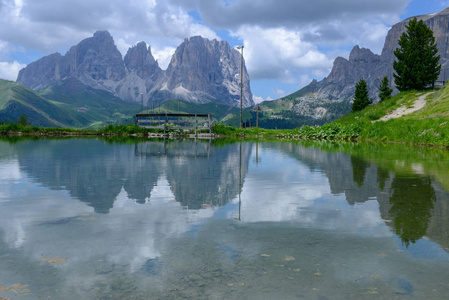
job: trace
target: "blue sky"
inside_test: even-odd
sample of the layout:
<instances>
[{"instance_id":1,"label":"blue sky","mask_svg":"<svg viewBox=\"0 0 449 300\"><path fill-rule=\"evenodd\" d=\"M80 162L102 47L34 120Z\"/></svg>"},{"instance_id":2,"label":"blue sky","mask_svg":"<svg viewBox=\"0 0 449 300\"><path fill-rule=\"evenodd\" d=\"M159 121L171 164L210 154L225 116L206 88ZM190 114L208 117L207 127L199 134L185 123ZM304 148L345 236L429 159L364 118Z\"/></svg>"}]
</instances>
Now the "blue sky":
<instances>
[{"instance_id":1,"label":"blue sky","mask_svg":"<svg viewBox=\"0 0 449 300\"><path fill-rule=\"evenodd\" d=\"M227 40L231 46L244 45L244 54L251 81L251 88L256 100L275 99L296 91L306 85L313 79L320 80L328 75L337 56L348 57L351 49L356 45L370 49L375 53L380 53L388 30L392 25L408 17L437 12L449 6L449 0L316 0L312 2L307 0L128 0L0 0L0 78L15 80L19 70L31 62L55 52L66 53L71 46L92 35L96 30L109 30L119 50L125 55L128 48L141 40L149 44L154 55L162 68L166 68L177 46L187 37L198 35L211 39Z\"/></svg>"}]
</instances>

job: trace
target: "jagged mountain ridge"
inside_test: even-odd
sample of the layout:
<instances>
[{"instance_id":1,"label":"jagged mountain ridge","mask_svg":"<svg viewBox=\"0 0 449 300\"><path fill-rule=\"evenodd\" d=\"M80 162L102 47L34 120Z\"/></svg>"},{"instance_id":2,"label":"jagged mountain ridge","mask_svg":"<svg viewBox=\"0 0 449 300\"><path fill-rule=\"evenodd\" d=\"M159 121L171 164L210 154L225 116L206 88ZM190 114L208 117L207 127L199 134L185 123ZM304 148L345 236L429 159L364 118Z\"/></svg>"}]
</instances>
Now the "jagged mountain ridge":
<instances>
[{"instance_id":1,"label":"jagged mountain ridge","mask_svg":"<svg viewBox=\"0 0 449 300\"><path fill-rule=\"evenodd\" d=\"M316 105L320 103L326 104L333 102L349 101L353 99L356 83L363 78L367 83L371 98L377 101L379 92L378 88L384 75L388 77L392 88L394 88L393 65L393 61L395 60L394 51L398 46L398 41L402 33L406 31L406 26L412 18L409 18L392 26L387 35L381 55L374 54L370 49L362 48L357 45L353 48L348 59L341 57L337 57L334 62L333 67L330 73L327 77L320 81L313 80L309 85L290 95L282 99L295 102L292 109L299 115L303 114L310 102ZM417 16L417 20L421 20L433 30L440 56L440 62L442 66L439 81L445 81L449 79L449 7L437 13L427 15ZM318 117L322 118L326 116L326 113Z\"/></svg>"},{"instance_id":2,"label":"jagged mountain ridge","mask_svg":"<svg viewBox=\"0 0 449 300\"><path fill-rule=\"evenodd\" d=\"M108 91L126 101L140 103L142 93L145 104L177 99L198 103L218 102L236 107L240 104L240 70L241 56L238 51L230 47L226 41L209 40L198 36L187 39L178 47L172 58L167 70L162 70L153 56L150 48L145 42L141 42L130 48L124 58L118 50L111 35L106 31L97 31L93 36L82 41L77 45L72 47L64 56L58 53L52 54L42 58L30 64L19 72L17 81L35 90L41 90L67 79L74 77L87 86ZM243 106L248 107L254 105L250 88L250 82L246 67L244 67L243 88Z\"/></svg>"}]
</instances>

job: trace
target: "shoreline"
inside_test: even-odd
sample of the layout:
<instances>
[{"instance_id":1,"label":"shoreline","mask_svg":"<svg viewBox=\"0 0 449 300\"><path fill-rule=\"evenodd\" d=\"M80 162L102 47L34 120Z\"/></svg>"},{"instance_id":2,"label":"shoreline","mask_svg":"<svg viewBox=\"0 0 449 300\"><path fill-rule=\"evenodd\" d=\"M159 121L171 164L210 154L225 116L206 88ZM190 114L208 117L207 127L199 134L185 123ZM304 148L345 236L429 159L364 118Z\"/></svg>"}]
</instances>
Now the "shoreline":
<instances>
[{"instance_id":1,"label":"shoreline","mask_svg":"<svg viewBox=\"0 0 449 300\"><path fill-rule=\"evenodd\" d=\"M320 141L351 142L355 143L358 142L379 143L405 145L421 148L435 148L449 150L449 146L423 143L416 143L392 140L384 140L366 139L359 137L309 137L301 135L295 135L279 133L280 134L266 134L262 135L242 134L235 135L200 133L196 134L156 133L149 132L145 133L125 133L78 131L32 131L28 132L20 131L16 131L0 132L0 137L30 137L34 138L59 137L87 137L112 137L155 139L165 138L170 139L176 139L180 138L213 140L218 139L255 139L259 140L270 139L275 139L281 141L291 140L294 141Z\"/></svg>"}]
</instances>

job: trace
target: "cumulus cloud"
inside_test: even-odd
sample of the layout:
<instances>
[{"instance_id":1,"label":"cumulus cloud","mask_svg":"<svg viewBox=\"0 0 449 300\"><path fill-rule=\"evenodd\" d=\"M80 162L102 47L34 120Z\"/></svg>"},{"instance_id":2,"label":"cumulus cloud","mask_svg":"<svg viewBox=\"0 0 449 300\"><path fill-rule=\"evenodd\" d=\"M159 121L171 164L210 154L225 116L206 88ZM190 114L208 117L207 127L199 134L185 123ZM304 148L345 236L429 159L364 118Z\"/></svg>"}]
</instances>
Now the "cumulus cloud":
<instances>
[{"instance_id":1,"label":"cumulus cloud","mask_svg":"<svg viewBox=\"0 0 449 300\"><path fill-rule=\"evenodd\" d=\"M219 0L171 0L172 3L188 9L197 9L204 23L214 28L231 29L233 36L243 41L245 46L247 66L252 79L280 79L287 83L302 85L304 75L320 79L328 75L335 57L336 48L340 54L348 54L351 48L356 45L369 48L376 53L381 52L389 26L399 21L399 14L403 13L410 0L401 0L392 2L388 0L373 1L369 0L341 0L325 1L287 0L280 1L250 0L225 1Z\"/></svg>"},{"instance_id":2,"label":"cumulus cloud","mask_svg":"<svg viewBox=\"0 0 449 300\"><path fill-rule=\"evenodd\" d=\"M255 103L256 104L262 103L262 102L266 100L264 98L259 96L253 95L253 100Z\"/></svg>"},{"instance_id":3,"label":"cumulus cloud","mask_svg":"<svg viewBox=\"0 0 449 300\"><path fill-rule=\"evenodd\" d=\"M18 72L27 65L23 64L22 64L16 61L15 61L11 63L7 62L0 62L0 79L4 79L14 81L16 80Z\"/></svg>"},{"instance_id":4,"label":"cumulus cloud","mask_svg":"<svg viewBox=\"0 0 449 300\"><path fill-rule=\"evenodd\" d=\"M260 96L257 96L253 95L253 102L254 100L255 104L259 104L265 101L270 101L274 100L274 99L270 97L264 98Z\"/></svg>"},{"instance_id":5,"label":"cumulus cloud","mask_svg":"<svg viewBox=\"0 0 449 300\"><path fill-rule=\"evenodd\" d=\"M289 83L301 84L305 75L319 78L327 75L331 67L335 52L349 53L349 48L357 44L379 53L389 26L398 21L399 17L411 0L377 0L338 0L322 1L290 0L275 1L271 0L148 0L144 1L138 0L123 1L119 0L39 0L2 0L0 6L0 43L7 42L9 51L0 53L0 61L10 62L16 60L22 65L31 61L18 61L14 54L19 47L25 53L29 51L46 55L57 51L63 54L73 45L90 36L97 30L108 30L114 38L119 49L124 56L129 47L142 40L148 43L162 68L166 68L175 49L185 38L198 35L211 39L219 39L228 32L245 45L245 57L249 74L253 80L262 79L282 80ZM11 69L18 64L8 63Z\"/></svg>"},{"instance_id":6,"label":"cumulus cloud","mask_svg":"<svg viewBox=\"0 0 449 300\"><path fill-rule=\"evenodd\" d=\"M325 21L338 19L342 20L353 19L361 20L374 15L379 15L387 13L395 13L402 12L411 0L399 0L395 1L385 0L371 1L373 0L339 0L319 1L297 0L284 0L280 1L268 0L243 0L233 1L211 0L170 0L171 3L181 6L187 9L197 8L205 22L213 27L225 29L233 28L235 29L243 25L255 25L265 27L277 27L281 26L292 27L297 27L311 24L312 23L319 24Z\"/></svg>"},{"instance_id":7,"label":"cumulus cloud","mask_svg":"<svg viewBox=\"0 0 449 300\"><path fill-rule=\"evenodd\" d=\"M333 59L327 57L324 53L320 52L316 46L302 40L301 35L297 32L283 28L264 29L256 26L245 26L238 30L234 35L242 38L245 42L245 58L247 67L253 79L272 78L280 78L286 81L290 81L296 70L311 67L328 71L332 66Z\"/></svg>"},{"instance_id":8,"label":"cumulus cloud","mask_svg":"<svg viewBox=\"0 0 449 300\"><path fill-rule=\"evenodd\" d=\"M145 41L151 45L160 47L177 45L185 38L194 35L201 35L207 38L218 38L217 34L210 28L200 24L184 10L161 1L147 1L131 0L126 2L117 0L81 0L77 1L61 0L45 0L39 1L23 0L19 1L3 0L5 4L0 13L1 18L0 25L0 39L16 43L28 48L32 48L46 53L61 49L65 49L85 38L90 36L97 30L109 30L115 39L120 39L129 45L133 45L137 41Z\"/></svg>"},{"instance_id":9,"label":"cumulus cloud","mask_svg":"<svg viewBox=\"0 0 449 300\"><path fill-rule=\"evenodd\" d=\"M163 69L167 68L176 49L175 47L165 47L161 49L159 48L152 48L152 53L155 58L158 62L159 66Z\"/></svg>"},{"instance_id":10,"label":"cumulus cloud","mask_svg":"<svg viewBox=\"0 0 449 300\"><path fill-rule=\"evenodd\" d=\"M275 88L273 89L272 90L272 91L276 96L281 97L285 96L286 95L285 91L279 88Z\"/></svg>"}]
</instances>

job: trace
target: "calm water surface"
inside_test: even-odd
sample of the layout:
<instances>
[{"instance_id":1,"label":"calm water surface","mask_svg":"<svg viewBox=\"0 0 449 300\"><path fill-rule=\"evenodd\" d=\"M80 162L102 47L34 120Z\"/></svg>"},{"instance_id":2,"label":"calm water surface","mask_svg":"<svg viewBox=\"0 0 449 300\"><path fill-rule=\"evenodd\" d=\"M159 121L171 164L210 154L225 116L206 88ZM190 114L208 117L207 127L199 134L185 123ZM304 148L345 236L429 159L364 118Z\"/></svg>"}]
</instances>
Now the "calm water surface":
<instances>
[{"instance_id":1,"label":"calm water surface","mask_svg":"<svg viewBox=\"0 0 449 300\"><path fill-rule=\"evenodd\" d=\"M0 143L0 299L187 299L446 299L449 292L449 154L445 151L367 144L306 143L157 141L82 139L51 140L3 139Z\"/></svg>"}]
</instances>

